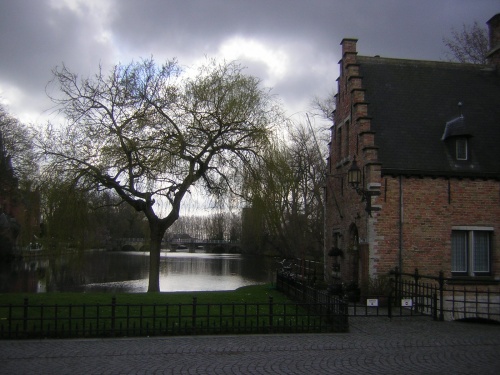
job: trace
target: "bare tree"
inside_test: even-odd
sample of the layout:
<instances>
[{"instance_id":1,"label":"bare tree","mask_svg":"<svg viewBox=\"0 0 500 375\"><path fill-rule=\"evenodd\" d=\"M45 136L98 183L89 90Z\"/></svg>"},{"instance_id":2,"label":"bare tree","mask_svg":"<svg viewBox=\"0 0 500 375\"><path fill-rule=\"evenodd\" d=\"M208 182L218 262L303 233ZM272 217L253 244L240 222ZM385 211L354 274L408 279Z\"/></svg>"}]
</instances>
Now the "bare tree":
<instances>
[{"instance_id":1,"label":"bare tree","mask_svg":"<svg viewBox=\"0 0 500 375\"><path fill-rule=\"evenodd\" d=\"M333 121L334 119L333 113L335 109L335 102L336 104L335 96L335 92L331 91L324 97L320 97L316 96L312 98L311 103L312 110L322 117L327 120Z\"/></svg>"},{"instance_id":2,"label":"bare tree","mask_svg":"<svg viewBox=\"0 0 500 375\"><path fill-rule=\"evenodd\" d=\"M461 32L453 28L451 32L452 36L449 38L443 38L443 42L448 49L447 56L453 61L457 61L462 63L485 64L488 51L488 36L487 29L480 26L477 22L469 26L464 24Z\"/></svg>"},{"instance_id":3,"label":"bare tree","mask_svg":"<svg viewBox=\"0 0 500 375\"><path fill-rule=\"evenodd\" d=\"M48 158L46 172L64 175L86 189L109 189L115 191L119 198L146 216L150 233L150 253L149 292L159 291L160 244L166 230L178 219L182 200L194 184L199 184L212 193L219 194L230 186L229 176L256 155L262 144L266 142L270 129L280 112L268 90L261 89L259 79L244 74L241 66L236 63L218 63L212 60L198 69L196 75L183 74L175 60L159 66L151 58L137 63L115 66L108 76L103 75L102 69L92 78L80 79L64 66L53 71L55 83L59 85L63 97L51 97L69 121L64 127L49 126L44 137L40 137L40 147Z\"/></svg>"}]
</instances>

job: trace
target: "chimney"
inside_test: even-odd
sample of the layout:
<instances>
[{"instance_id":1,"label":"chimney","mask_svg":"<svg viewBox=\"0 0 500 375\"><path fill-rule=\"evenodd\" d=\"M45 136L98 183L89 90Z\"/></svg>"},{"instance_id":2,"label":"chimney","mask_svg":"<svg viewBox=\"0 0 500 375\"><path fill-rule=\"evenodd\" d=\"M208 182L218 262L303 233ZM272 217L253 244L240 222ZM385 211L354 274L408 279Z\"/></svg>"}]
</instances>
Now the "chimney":
<instances>
[{"instance_id":1,"label":"chimney","mask_svg":"<svg viewBox=\"0 0 500 375\"><path fill-rule=\"evenodd\" d=\"M489 51L487 57L488 64L500 67L500 12L486 22L488 26L489 30Z\"/></svg>"},{"instance_id":2,"label":"chimney","mask_svg":"<svg viewBox=\"0 0 500 375\"><path fill-rule=\"evenodd\" d=\"M340 44L342 45L342 55L344 55L346 53L356 53L356 47L358 39L356 38L343 38ZM498 15L499 17L500 15L500 14Z\"/></svg>"}]
</instances>

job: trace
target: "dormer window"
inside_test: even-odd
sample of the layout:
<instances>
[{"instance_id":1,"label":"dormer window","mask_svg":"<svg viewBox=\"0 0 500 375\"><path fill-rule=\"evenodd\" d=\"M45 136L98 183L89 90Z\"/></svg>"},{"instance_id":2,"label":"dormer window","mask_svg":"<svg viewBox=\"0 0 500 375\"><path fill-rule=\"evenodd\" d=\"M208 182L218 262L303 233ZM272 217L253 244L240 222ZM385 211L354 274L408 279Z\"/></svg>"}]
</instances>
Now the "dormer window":
<instances>
[{"instance_id":1,"label":"dormer window","mask_svg":"<svg viewBox=\"0 0 500 375\"><path fill-rule=\"evenodd\" d=\"M441 139L446 142L449 157L457 161L467 161L470 159L469 154L469 145L468 141L473 135L467 127L466 125L464 116L460 115L459 117L447 122Z\"/></svg>"},{"instance_id":2,"label":"dormer window","mask_svg":"<svg viewBox=\"0 0 500 375\"><path fill-rule=\"evenodd\" d=\"M463 137L460 137L456 139L456 160L468 160L468 145L467 138Z\"/></svg>"}]
</instances>

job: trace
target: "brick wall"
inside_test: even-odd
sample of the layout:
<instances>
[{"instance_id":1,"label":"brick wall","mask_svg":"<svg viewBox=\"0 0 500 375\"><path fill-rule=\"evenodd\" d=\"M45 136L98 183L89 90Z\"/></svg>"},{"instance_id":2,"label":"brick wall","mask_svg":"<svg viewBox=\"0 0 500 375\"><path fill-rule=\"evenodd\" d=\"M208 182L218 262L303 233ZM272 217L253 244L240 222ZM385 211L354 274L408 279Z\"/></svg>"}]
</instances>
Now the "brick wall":
<instances>
[{"instance_id":1,"label":"brick wall","mask_svg":"<svg viewBox=\"0 0 500 375\"><path fill-rule=\"evenodd\" d=\"M437 275L440 270L445 271L445 277L451 277L451 232L453 226L473 226L498 228L500 224L500 182L491 180L402 177L383 177L382 182L382 195L378 198L382 208L374 225L374 231L382 238L374 244L372 255L376 260L373 270L374 274L384 274L399 264L400 228L402 236L402 264L404 272L413 272L416 267L421 274ZM500 278L499 236L493 235L492 242L492 257L491 261L493 276ZM400 225L400 182L402 186L402 221Z\"/></svg>"}]
</instances>

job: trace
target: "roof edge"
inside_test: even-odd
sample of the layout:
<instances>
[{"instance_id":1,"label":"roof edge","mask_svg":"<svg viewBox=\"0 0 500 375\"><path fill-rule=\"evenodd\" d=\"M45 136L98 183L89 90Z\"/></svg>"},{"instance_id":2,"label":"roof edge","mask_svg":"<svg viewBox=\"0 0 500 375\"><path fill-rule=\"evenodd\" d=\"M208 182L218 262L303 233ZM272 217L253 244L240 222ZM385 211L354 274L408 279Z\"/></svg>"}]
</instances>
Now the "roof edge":
<instances>
[{"instance_id":1,"label":"roof edge","mask_svg":"<svg viewBox=\"0 0 500 375\"><path fill-rule=\"evenodd\" d=\"M467 172L445 171L436 171L414 170L409 170L393 168L385 168L381 167L381 175L384 176L388 175L395 176L402 176L409 177L413 176L420 177L430 177L435 178L439 177L448 178L456 178L485 179L490 179L500 181L500 173L476 172Z\"/></svg>"}]
</instances>

